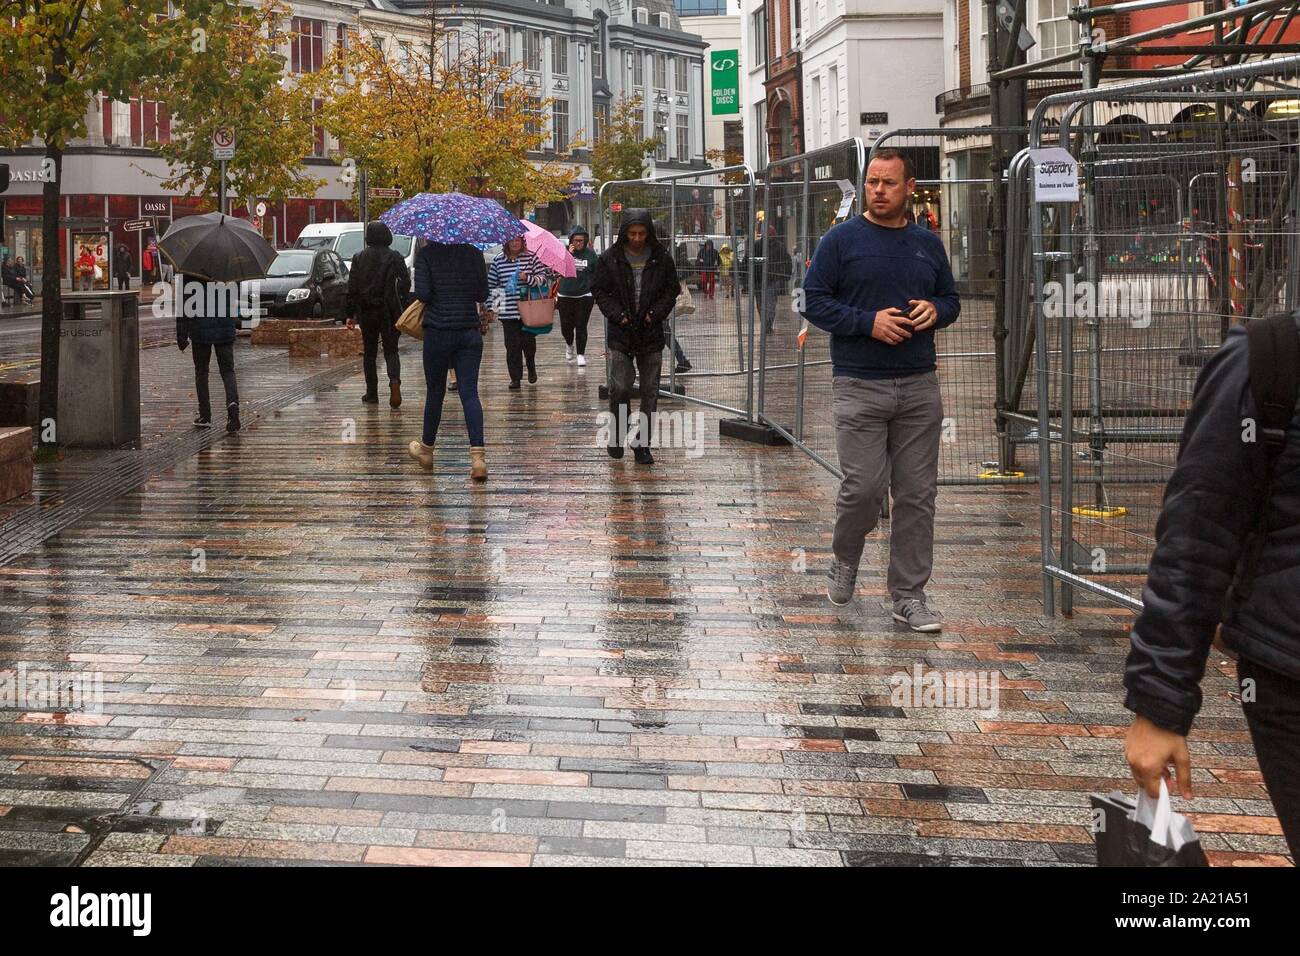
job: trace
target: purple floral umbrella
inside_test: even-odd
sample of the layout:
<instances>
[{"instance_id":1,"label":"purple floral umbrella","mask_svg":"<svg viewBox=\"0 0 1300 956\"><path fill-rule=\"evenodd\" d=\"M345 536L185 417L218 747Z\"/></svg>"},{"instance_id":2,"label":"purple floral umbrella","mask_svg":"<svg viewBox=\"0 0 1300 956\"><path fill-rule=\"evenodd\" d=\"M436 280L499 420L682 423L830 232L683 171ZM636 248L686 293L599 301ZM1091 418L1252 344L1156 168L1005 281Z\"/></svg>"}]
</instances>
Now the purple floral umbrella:
<instances>
[{"instance_id":1,"label":"purple floral umbrella","mask_svg":"<svg viewBox=\"0 0 1300 956\"><path fill-rule=\"evenodd\" d=\"M457 192L438 194L420 193L391 207L379 218L396 234L420 237L430 241L449 244L466 243L482 248L502 243L524 234L525 226L495 200L470 196Z\"/></svg>"}]
</instances>

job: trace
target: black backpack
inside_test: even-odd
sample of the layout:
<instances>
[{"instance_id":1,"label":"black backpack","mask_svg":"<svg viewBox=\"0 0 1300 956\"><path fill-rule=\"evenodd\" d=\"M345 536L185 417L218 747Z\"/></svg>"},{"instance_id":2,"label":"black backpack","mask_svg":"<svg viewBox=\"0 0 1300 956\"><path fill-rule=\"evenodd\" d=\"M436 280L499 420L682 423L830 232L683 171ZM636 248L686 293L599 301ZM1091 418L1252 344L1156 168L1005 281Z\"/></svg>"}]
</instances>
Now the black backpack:
<instances>
[{"instance_id":1,"label":"black backpack","mask_svg":"<svg viewBox=\"0 0 1300 956\"><path fill-rule=\"evenodd\" d=\"M1270 485L1274 467L1286 441L1286 432L1294 415L1300 391L1300 331L1296 324L1296 313L1249 321L1247 325L1250 386L1259 417L1257 427L1266 451Z\"/></svg>"},{"instance_id":2,"label":"black backpack","mask_svg":"<svg viewBox=\"0 0 1300 956\"><path fill-rule=\"evenodd\" d=\"M1286 314L1247 322L1248 348L1248 366L1251 391L1258 415L1257 434L1262 441L1266 460L1266 478L1264 503L1234 575L1233 589L1239 600L1247 600L1253 588L1258 560L1263 546L1266 505L1272 493L1276 466L1286 442L1286 432L1294 416L1297 402L1300 396L1300 335L1295 314Z\"/></svg>"}]
</instances>

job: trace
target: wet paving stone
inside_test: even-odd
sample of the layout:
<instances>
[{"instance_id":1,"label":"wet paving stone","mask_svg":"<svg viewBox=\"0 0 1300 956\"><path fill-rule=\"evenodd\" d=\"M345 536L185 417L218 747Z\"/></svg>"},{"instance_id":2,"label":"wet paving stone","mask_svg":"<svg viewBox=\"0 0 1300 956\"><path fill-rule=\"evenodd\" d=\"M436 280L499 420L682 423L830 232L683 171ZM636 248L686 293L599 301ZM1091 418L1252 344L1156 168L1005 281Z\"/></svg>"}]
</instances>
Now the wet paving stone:
<instances>
[{"instance_id":1,"label":"wet paving stone","mask_svg":"<svg viewBox=\"0 0 1300 956\"><path fill-rule=\"evenodd\" d=\"M541 383L508 393L499 337L489 340L483 373L490 481L471 485L459 402L449 395L432 476L410 463L404 445L418 433L423 396L417 351L404 344L405 406L363 406L355 363L288 359L283 349L238 347L242 390L261 405L244 433L189 445L190 357L163 348L145 352L148 439L167 466L129 472L132 452L76 453L38 473L36 496L0 510L15 538L0 569L0 665L99 677L103 704L95 713L0 709L0 865L189 866L546 865L1091 866L1087 793L1125 788L1121 672L1131 614L1081 600L1073 620L1040 617L1036 487L942 487L932 600L948 619L942 634L911 634L892 621L884 598L885 541L869 541L855 601L837 609L824 599L835 482L798 452L719 439L713 412L704 456L661 448L653 468L609 460L597 443L600 335L587 370L563 364L558 336L539 341ZM1186 805L1216 863L1285 861L1285 850L1252 756L1228 664L1212 659L1193 745L1199 797ZM914 670L999 676L996 707L976 710L897 700L895 679ZM47 528L28 527L23 507L80 508Z\"/></svg>"}]
</instances>

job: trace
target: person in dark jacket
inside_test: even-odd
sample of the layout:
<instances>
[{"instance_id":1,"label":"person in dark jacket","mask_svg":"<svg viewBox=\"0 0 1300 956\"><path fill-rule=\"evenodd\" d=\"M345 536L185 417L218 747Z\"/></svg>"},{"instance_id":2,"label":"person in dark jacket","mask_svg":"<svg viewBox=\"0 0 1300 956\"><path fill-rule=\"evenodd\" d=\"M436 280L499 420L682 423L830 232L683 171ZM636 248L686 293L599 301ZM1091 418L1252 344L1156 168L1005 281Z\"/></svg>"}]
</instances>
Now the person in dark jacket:
<instances>
[{"instance_id":1,"label":"person in dark jacket","mask_svg":"<svg viewBox=\"0 0 1300 956\"><path fill-rule=\"evenodd\" d=\"M14 266L14 270L17 280L20 292L30 301L34 300L35 296L33 288L30 281L28 269L23 256L18 256Z\"/></svg>"},{"instance_id":2,"label":"person in dark jacket","mask_svg":"<svg viewBox=\"0 0 1300 956\"><path fill-rule=\"evenodd\" d=\"M426 397L422 438L409 444L408 451L426 472L433 469L433 452L447 390L445 385L449 369L454 369L470 442L471 476L474 481L486 481L488 474L485 460L484 415L478 391L478 379L486 332L494 316L485 306L489 296L487 269L482 253L472 245L429 242L417 255L415 273L415 298L424 303L423 328L423 360L426 382Z\"/></svg>"},{"instance_id":3,"label":"person in dark jacket","mask_svg":"<svg viewBox=\"0 0 1300 956\"><path fill-rule=\"evenodd\" d=\"M715 298L716 279L720 262L720 257L711 240L706 240L696 258L696 264L700 277L700 288L703 295L708 298Z\"/></svg>"},{"instance_id":4,"label":"person in dark jacket","mask_svg":"<svg viewBox=\"0 0 1300 956\"><path fill-rule=\"evenodd\" d=\"M175 306L177 321L177 344L182 352L192 342L199 413L194 422L195 427L211 427L212 419L209 386L210 357L215 350L225 393L227 412L227 431L234 432L240 430L239 400L234 362L234 346L240 306L237 287L223 283L212 283L182 274L178 283L180 297Z\"/></svg>"},{"instance_id":5,"label":"person in dark jacket","mask_svg":"<svg viewBox=\"0 0 1300 956\"><path fill-rule=\"evenodd\" d=\"M405 308L411 285L411 278L403 256L391 249L393 238L388 225L377 221L366 226L366 247L354 255L349 272L347 298L348 327L360 324L363 340L363 370L366 390L362 401L369 404L378 404L377 351L382 338L390 392L389 406L396 408L401 404L400 380L399 333L394 324Z\"/></svg>"},{"instance_id":6,"label":"person in dark jacket","mask_svg":"<svg viewBox=\"0 0 1300 956\"><path fill-rule=\"evenodd\" d=\"M586 366L585 352L588 333L588 322L593 306L591 289L598 257L588 246L589 237L586 229L577 225L570 234L569 250L574 259L577 272L575 278L564 278L559 285L557 301L565 347L566 361L573 361L575 356L578 367Z\"/></svg>"},{"instance_id":7,"label":"person in dark jacket","mask_svg":"<svg viewBox=\"0 0 1300 956\"><path fill-rule=\"evenodd\" d=\"M622 458L630 412L629 403L633 380L639 372L640 386L638 420L641 424L634 447L634 457L639 464L653 464L650 446L665 342L665 323L672 311L681 288L673 259L656 238L653 222L646 209L627 209L616 242L599 257L592 289L595 302L607 320L606 344L609 356L609 408L612 420L607 450L612 459Z\"/></svg>"},{"instance_id":8,"label":"person in dark jacket","mask_svg":"<svg viewBox=\"0 0 1300 956\"><path fill-rule=\"evenodd\" d=\"M1254 432L1259 415L1251 390L1246 329L1238 324L1202 370L1182 432L1179 452L1156 527L1156 543L1143 593L1143 608L1133 626L1124 680L1126 707L1136 715L1127 734L1126 757L1136 781L1153 797L1172 763L1178 789L1184 797L1192 797L1191 760L1186 739L1203 700L1199 686L1212 644L1238 659L1241 700L1262 774L1293 858L1300 859L1300 630L1297 626L1300 586L1300 416L1293 415L1269 488L1265 439Z\"/></svg>"},{"instance_id":9,"label":"person in dark jacket","mask_svg":"<svg viewBox=\"0 0 1300 956\"><path fill-rule=\"evenodd\" d=\"M766 333L772 333L775 325L778 297L786 293L793 273L793 260L778 236L775 227L768 226L765 237L760 233L754 244L753 255L756 260L754 264L754 280L761 290L761 312Z\"/></svg>"},{"instance_id":10,"label":"person in dark jacket","mask_svg":"<svg viewBox=\"0 0 1300 956\"><path fill-rule=\"evenodd\" d=\"M114 277L117 281L119 291L128 291L130 287L130 281L134 268L134 260L126 245L120 243L115 253L113 268Z\"/></svg>"}]
</instances>

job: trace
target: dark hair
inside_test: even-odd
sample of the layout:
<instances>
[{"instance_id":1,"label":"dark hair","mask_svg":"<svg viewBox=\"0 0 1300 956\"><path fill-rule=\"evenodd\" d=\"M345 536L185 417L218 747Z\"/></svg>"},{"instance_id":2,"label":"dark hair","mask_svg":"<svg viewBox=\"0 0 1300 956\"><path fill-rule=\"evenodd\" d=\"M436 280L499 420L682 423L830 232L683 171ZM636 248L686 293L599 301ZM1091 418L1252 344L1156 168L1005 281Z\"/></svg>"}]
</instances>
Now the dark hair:
<instances>
[{"instance_id":1,"label":"dark hair","mask_svg":"<svg viewBox=\"0 0 1300 956\"><path fill-rule=\"evenodd\" d=\"M900 160L903 164L904 180L915 179L914 165L910 157L893 147L885 147L877 151L870 156L870 161L881 160L889 161L894 160Z\"/></svg>"}]
</instances>

